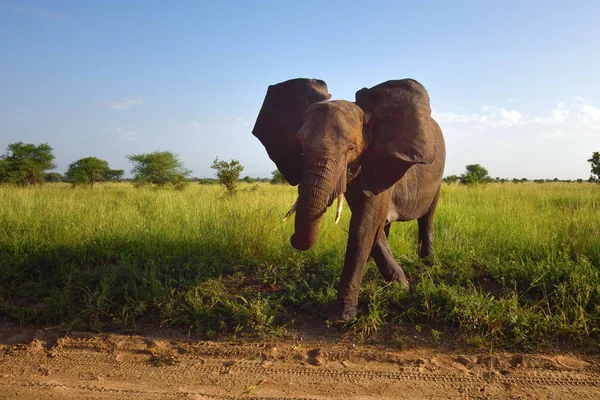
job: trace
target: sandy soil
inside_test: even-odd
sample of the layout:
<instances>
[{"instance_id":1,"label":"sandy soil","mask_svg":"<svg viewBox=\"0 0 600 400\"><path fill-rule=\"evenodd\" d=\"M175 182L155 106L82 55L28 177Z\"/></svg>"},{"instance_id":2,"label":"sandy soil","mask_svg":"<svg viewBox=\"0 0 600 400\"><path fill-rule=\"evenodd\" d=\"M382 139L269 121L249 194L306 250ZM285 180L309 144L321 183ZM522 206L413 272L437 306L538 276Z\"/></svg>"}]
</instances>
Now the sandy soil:
<instances>
[{"instance_id":1,"label":"sandy soil","mask_svg":"<svg viewBox=\"0 0 600 400\"><path fill-rule=\"evenodd\" d=\"M436 348L403 350L323 341L268 342L252 343L204 342L180 339L109 334L103 335L75 333L60 338L55 331L12 328L0 328L0 399L331 399L422 399L471 398L496 399L600 399L600 358L596 356L580 356L572 354L482 354L452 351Z\"/></svg>"}]
</instances>

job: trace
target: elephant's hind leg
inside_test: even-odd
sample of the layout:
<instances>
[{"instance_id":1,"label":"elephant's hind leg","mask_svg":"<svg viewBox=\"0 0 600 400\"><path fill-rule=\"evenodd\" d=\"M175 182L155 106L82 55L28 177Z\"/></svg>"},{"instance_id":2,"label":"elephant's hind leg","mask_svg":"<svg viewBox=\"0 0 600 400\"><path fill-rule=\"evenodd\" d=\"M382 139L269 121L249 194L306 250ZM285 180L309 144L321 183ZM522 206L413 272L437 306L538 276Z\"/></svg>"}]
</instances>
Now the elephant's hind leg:
<instances>
[{"instance_id":1,"label":"elephant's hind leg","mask_svg":"<svg viewBox=\"0 0 600 400\"><path fill-rule=\"evenodd\" d=\"M388 242L387 238L389 234L390 224L388 224L380 234L372 249L371 254L379 270L386 281L397 281L404 287L408 288L409 284L403 271L393 255Z\"/></svg>"},{"instance_id":2,"label":"elephant's hind leg","mask_svg":"<svg viewBox=\"0 0 600 400\"><path fill-rule=\"evenodd\" d=\"M419 257L427 263L433 262L434 252L433 244L434 240L434 223L435 213L440 192L439 188L436 194L429 209L425 215L418 219L419 241Z\"/></svg>"}]
</instances>

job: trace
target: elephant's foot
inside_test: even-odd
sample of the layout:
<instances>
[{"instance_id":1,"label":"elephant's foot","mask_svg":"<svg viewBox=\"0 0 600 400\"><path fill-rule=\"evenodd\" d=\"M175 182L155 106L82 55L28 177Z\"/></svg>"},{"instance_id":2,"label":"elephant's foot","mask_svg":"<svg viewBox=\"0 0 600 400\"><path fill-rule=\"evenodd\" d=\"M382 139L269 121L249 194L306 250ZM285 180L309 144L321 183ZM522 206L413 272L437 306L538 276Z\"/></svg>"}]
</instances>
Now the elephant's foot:
<instances>
[{"instance_id":1,"label":"elephant's foot","mask_svg":"<svg viewBox=\"0 0 600 400\"><path fill-rule=\"evenodd\" d=\"M390 268L388 269L380 268L380 271L387 282L396 282L404 289L408 290L410 285L402 269L398 267L399 268Z\"/></svg>"},{"instance_id":2,"label":"elephant's foot","mask_svg":"<svg viewBox=\"0 0 600 400\"><path fill-rule=\"evenodd\" d=\"M337 323L346 322L355 317L357 313L357 305L348 303L338 302L334 306L330 312L329 317L329 321L332 323Z\"/></svg>"},{"instance_id":3,"label":"elephant's foot","mask_svg":"<svg viewBox=\"0 0 600 400\"><path fill-rule=\"evenodd\" d=\"M400 274L399 274L392 276L394 277L388 281L393 282L394 282L398 283L401 287L402 289L407 290L411 287L404 273Z\"/></svg>"},{"instance_id":4,"label":"elephant's foot","mask_svg":"<svg viewBox=\"0 0 600 400\"><path fill-rule=\"evenodd\" d=\"M433 253L429 253L431 254L423 255L420 257L421 261L424 265L429 267L433 266L435 259L434 261L434 257Z\"/></svg>"},{"instance_id":5,"label":"elephant's foot","mask_svg":"<svg viewBox=\"0 0 600 400\"><path fill-rule=\"evenodd\" d=\"M407 279L403 270L392 256L385 256L375 251L375 258L376 264L380 272L384 278L388 282L398 282L403 288L408 289L409 287L409 283ZM376 250L378 251L377 247L374 251Z\"/></svg>"}]
</instances>

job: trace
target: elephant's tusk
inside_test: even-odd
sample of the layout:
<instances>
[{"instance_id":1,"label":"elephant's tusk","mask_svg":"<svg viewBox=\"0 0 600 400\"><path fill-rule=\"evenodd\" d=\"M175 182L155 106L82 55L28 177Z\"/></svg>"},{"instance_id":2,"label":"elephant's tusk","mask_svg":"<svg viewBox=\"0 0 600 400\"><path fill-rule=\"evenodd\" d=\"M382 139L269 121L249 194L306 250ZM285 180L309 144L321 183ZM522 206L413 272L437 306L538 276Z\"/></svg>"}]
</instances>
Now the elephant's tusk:
<instances>
[{"instance_id":1,"label":"elephant's tusk","mask_svg":"<svg viewBox=\"0 0 600 400\"><path fill-rule=\"evenodd\" d=\"M298 198L294 204L293 204L291 208L285 215L283 219L283 221L285 221L294 214L297 208L299 199Z\"/></svg>"},{"instance_id":2,"label":"elephant's tusk","mask_svg":"<svg viewBox=\"0 0 600 400\"><path fill-rule=\"evenodd\" d=\"M335 224L337 224L339 221L340 220L343 207L343 194L340 194L337 199L337 208L335 220Z\"/></svg>"}]
</instances>

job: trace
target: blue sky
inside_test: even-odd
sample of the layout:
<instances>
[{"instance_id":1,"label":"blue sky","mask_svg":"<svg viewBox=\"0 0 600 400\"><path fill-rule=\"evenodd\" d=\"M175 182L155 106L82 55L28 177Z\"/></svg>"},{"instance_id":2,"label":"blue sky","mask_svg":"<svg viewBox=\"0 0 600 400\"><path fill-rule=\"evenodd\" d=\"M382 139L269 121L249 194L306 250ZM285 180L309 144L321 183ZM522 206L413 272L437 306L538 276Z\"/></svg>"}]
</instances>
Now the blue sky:
<instances>
[{"instance_id":1,"label":"blue sky","mask_svg":"<svg viewBox=\"0 0 600 400\"><path fill-rule=\"evenodd\" d=\"M434 113L445 134L448 152L446 174L463 173L465 164L480 163L488 169L491 176L565 179L588 178L590 167L587 159L600 148L600 1L336 1L196 1L110 0L18 1L0 0L0 151L12 142L49 143L55 150L58 172L64 172L70 162L92 155L108 160L112 168L132 169L126 155L157 150L175 151L195 176L214 176L210 166L214 158L237 159L246 167L241 175L268 176L275 167L251 131L268 85L298 76L325 79L334 99L353 100L355 91L391 79L414 77L428 88Z\"/></svg>"}]
</instances>

